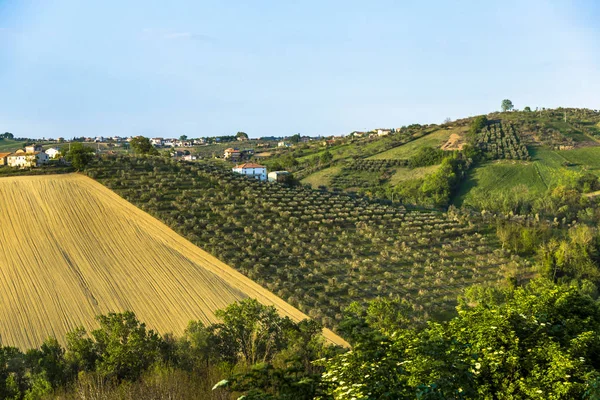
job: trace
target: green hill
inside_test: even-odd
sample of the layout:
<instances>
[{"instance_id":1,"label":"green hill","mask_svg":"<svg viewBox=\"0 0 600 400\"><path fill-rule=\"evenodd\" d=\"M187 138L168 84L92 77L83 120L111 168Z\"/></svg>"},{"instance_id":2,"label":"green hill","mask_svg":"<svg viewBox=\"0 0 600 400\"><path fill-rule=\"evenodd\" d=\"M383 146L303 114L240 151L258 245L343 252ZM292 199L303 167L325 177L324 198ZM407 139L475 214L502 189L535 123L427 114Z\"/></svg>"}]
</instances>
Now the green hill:
<instances>
[{"instance_id":1,"label":"green hill","mask_svg":"<svg viewBox=\"0 0 600 400\"><path fill-rule=\"evenodd\" d=\"M411 166L409 160L425 148L441 149L454 157L467 143L479 149L483 158L468 166L469 172L461 171L448 203L478 207L483 206L482 199L504 194L508 191L517 191L527 198L532 199L560 185L569 185L588 174L600 176L600 112L587 109L560 108L487 114L489 126L475 135L469 133L474 117L438 125L421 126L417 125L400 129L385 138L349 139L328 150L334 154L333 160L322 169L315 167L307 168L301 163L296 168L303 183L316 187L325 186L333 190L356 192L383 199L400 199L407 204L436 205L421 197L422 184L438 170L441 161L427 165ZM304 155L304 160L310 159L310 155Z\"/></svg>"},{"instance_id":2,"label":"green hill","mask_svg":"<svg viewBox=\"0 0 600 400\"><path fill-rule=\"evenodd\" d=\"M123 197L164 222L183 236L329 327L335 327L340 321L341 311L353 301L363 301L381 296L406 299L412 304L417 315L445 316L453 313L457 294L465 287L475 283L491 284L522 273L518 259L511 260L508 254L501 249L491 227L484 224L474 225L440 212L419 212L335 193L254 181L238 175L207 162L180 163L160 158L142 158L117 156L100 160L88 169L88 174Z\"/></svg>"}]
</instances>

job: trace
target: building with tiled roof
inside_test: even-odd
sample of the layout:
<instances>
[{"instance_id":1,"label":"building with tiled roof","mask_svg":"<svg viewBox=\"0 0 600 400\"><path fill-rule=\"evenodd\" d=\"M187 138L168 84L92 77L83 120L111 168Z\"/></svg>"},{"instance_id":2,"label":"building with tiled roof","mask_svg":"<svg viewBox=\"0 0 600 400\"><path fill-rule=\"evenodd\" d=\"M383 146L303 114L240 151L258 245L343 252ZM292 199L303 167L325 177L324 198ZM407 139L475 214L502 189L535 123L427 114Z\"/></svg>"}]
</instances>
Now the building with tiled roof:
<instances>
[{"instance_id":1,"label":"building with tiled roof","mask_svg":"<svg viewBox=\"0 0 600 400\"><path fill-rule=\"evenodd\" d=\"M237 165L231 170L236 173L237 173L256 179L263 181L267 181L267 167L254 163L242 163L244 164Z\"/></svg>"},{"instance_id":2,"label":"building with tiled roof","mask_svg":"<svg viewBox=\"0 0 600 400\"><path fill-rule=\"evenodd\" d=\"M12 153L0 153L0 166L8 165L7 164L7 157Z\"/></svg>"}]
</instances>

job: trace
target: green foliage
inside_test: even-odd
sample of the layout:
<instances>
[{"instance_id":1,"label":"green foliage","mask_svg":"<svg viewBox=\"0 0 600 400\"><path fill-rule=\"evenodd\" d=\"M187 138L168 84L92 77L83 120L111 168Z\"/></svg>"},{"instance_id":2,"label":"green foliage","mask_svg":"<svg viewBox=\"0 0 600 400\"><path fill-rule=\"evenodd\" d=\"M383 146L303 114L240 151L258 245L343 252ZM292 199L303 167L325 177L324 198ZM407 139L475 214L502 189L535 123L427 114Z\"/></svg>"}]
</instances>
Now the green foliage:
<instances>
[{"instance_id":1,"label":"green foliage","mask_svg":"<svg viewBox=\"0 0 600 400\"><path fill-rule=\"evenodd\" d=\"M589 227L584 225L577 225L569 229L567 238L561 240L553 239L544 244L539 250L538 254L542 273L547 277L555 281L569 282L574 279L581 280L590 280L595 286L600 286L600 271L599 267L600 255L600 239L596 231Z\"/></svg>"},{"instance_id":2,"label":"green foliage","mask_svg":"<svg viewBox=\"0 0 600 400\"><path fill-rule=\"evenodd\" d=\"M152 144L148 138L141 136L135 136L130 142L131 147L136 153L141 154L147 154L154 155L159 153Z\"/></svg>"},{"instance_id":3,"label":"green foliage","mask_svg":"<svg viewBox=\"0 0 600 400\"><path fill-rule=\"evenodd\" d=\"M94 156L94 150L90 147L86 146L81 143L76 142L71 144L65 155L66 160L70 162L75 169L79 170L83 170L90 162Z\"/></svg>"},{"instance_id":4,"label":"green foliage","mask_svg":"<svg viewBox=\"0 0 600 400\"><path fill-rule=\"evenodd\" d=\"M396 190L401 200L415 204L426 205L437 207L446 207L450 202L452 196L459 184L465 176L472 163L471 159L465 159L461 153L455 153L450 157L445 158L438 169L433 173L420 180L405 181L396 186Z\"/></svg>"},{"instance_id":5,"label":"green foliage","mask_svg":"<svg viewBox=\"0 0 600 400\"><path fill-rule=\"evenodd\" d=\"M409 158L408 163L409 168L415 168L429 166L439 164L447 153L443 150L431 147L421 147L413 156Z\"/></svg>"},{"instance_id":6,"label":"green foliage","mask_svg":"<svg viewBox=\"0 0 600 400\"><path fill-rule=\"evenodd\" d=\"M503 112L511 111L514 107L514 106L511 100L507 99L505 99L502 101L501 108Z\"/></svg>"},{"instance_id":7,"label":"green foliage","mask_svg":"<svg viewBox=\"0 0 600 400\"><path fill-rule=\"evenodd\" d=\"M238 140L240 138L247 139L248 139L248 134L244 132L240 131L238 132L237 132L235 136Z\"/></svg>"},{"instance_id":8,"label":"green foliage","mask_svg":"<svg viewBox=\"0 0 600 400\"><path fill-rule=\"evenodd\" d=\"M477 117L472 121L469 131L473 136L482 130L487 126L489 122L486 116L485 115L482 115Z\"/></svg>"},{"instance_id":9,"label":"green foliage","mask_svg":"<svg viewBox=\"0 0 600 400\"><path fill-rule=\"evenodd\" d=\"M326 151L322 153L319 158L319 162L322 164L326 164L333 160L333 155L330 151Z\"/></svg>"},{"instance_id":10,"label":"green foliage","mask_svg":"<svg viewBox=\"0 0 600 400\"><path fill-rule=\"evenodd\" d=\"M466 399L495 398L544 398L563 399L582 398L585 392L593 389L598 376L597 367L600 361L600 307L590 297L574 288L555 286L546 281L534 281L527 287L509 291L495 302L480 301L471 306L460 306L458 316L444 324L431 324L423 330L400 330L375 338L377 343L369 343L373 338L368 336L354 346L353 350L323 362L326 368L323 378L328 394L335 399L367 399L462 398Z\"/></svg>"},{"instance_id":11,"label":"green foliage","mask_svg":"<svg viewBox=\"0 0 600 400\"><path fill-rule=\"evenodd\" d=\"M97 370L106 377L114 377L119 380L134 380L139 377L142 372L158 359L160 342L160 338L153 330L146 330L145 324L138 321L132 311L123 313L112 313L96 317L101 327L91 332L96 350L99 355L96 365Z\"/></svg>"},{"instance_id":12,"label":"green foliage","mask_svg":"<svg viewBox=\"0 0 600 400\"><path fill-rule=\"evenodd\" d=\"M251 365L261 362L263 363L271 361L274 355L287 345L284 333L292 324L291 320L279 316L274 306L264 306L254 299L248 299L241 302L232 304L224 310L219 310L214 314L224 322L212 326L212 333L216 338L216 344L221 357L235 363L240 362Z\"/></svg>"},{"instance_id":13,"label":"green foliage","mask_svg":"<svg viewBox=\"0 0 600 400\"><path fill-rule=\"evenodd\" d=\"M523 111L526 112L532 112L531 108L529 106L525 106L527 107L524 107Z\"/></svg>"},{"instance_id":14,"label":"green foliage","mask_svg":"<svg viewBox=\"0 0 600 400\"><path fill-rule=\"evenodd\" d=\"M13 134L9 132L4 132L6 133L0 134L0 139L5 139L12 140L14 139L14 135Z\"/></svg>"},{"instance_id":15,"label":"green foliage","mask_svg":"<svg viewBox=\"0 0 600 400\"><path fill-rule=\"evenodd\" d=\"M483 131L477 135L476 144L488 159L509 159L530 160L530 155L525 145L521 143L518 132L515 125L495 124L487 125Z\"/></svg>"}]
</instances>

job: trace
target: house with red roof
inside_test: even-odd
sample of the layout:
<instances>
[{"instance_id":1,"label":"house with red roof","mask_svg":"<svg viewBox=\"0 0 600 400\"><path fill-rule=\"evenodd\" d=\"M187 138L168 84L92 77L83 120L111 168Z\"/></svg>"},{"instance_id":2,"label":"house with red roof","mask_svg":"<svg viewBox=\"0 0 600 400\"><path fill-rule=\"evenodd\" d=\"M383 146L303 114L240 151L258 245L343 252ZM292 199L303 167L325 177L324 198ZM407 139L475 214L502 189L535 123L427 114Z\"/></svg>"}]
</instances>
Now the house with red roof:
<instances>
[{"instance_id":1,"label":"house with red roof","mask_svg":"<svg viewBox=\"0 0 600 400\"><path fill-rule=\"evenodd\" d=\"M256 179L263 181L267 181L267 167L254 163L242 163L244 164L237 165L231 170L236 173L237 173Z\"/></svg>"}]
</instances>

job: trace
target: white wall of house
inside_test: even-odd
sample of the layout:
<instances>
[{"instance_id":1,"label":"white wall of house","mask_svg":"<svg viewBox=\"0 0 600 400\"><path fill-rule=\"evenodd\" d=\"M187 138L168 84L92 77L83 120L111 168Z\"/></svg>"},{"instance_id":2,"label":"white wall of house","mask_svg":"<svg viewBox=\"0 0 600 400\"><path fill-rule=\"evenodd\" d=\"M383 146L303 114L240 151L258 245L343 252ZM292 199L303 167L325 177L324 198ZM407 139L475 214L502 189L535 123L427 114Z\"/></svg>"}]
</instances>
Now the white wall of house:
<instances>
[{"instance_id":1,"label":"white wall of house","mask_svg":"<svg viewBox=\"0 0 600 400\"><path fill-rule=\"evenodd\" d=\"M253 177L262 181L268 180L267 179L267 171L266 167L259 167L255 168L233 168L232 171L238 173L245 175L249 177Z\"/></svg>"},{"instance_id":2,"label":"white wall of house","mask_svg":"<svg viewBox=\"0 0 600 400\"><path fill-rule=\"evenodd\" d=\"M7 161L9 166L16 167L30 167L39 166L48 162L48 156L45 152L40 152L35 154L31 153L20 153L8 156Z\"/></svg>"},{"instance_id":3,"label":"white wall of house","mask_svg":"<svg viewBox=\"0 0 600 400\"><path fill-rule=\"evenodd\" d=\"M47 149L45 152L48 156L51 159L55 159L59 157L60 155L60 150L56 148L49 148L51 149Z\"/></svg>"}]
</instances>

